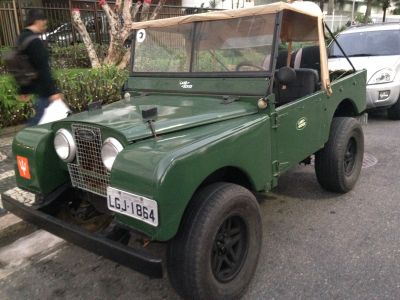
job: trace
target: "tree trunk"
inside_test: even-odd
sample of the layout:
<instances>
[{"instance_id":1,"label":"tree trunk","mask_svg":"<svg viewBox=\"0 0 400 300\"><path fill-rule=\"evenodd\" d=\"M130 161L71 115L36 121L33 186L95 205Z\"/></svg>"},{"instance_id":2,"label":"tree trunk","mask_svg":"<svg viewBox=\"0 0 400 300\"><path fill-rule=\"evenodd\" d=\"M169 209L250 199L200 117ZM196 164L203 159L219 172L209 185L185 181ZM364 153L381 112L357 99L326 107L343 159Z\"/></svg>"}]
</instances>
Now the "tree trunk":
<instances>
[{"instance_id":1,"label":"tree trunk","mask_svg":"<svg viewBox=\"0 0 400 300\"><path fill-rule=\"evenodd\" d=\"M366 11L363 22L365 24L367 24L369 20L371 14L372 4L372 0L367 0L367 6Z\"/></svg>"},{"instance_id":2,"label":"tree trunk","mask_svg":"<svg viewBox=\"0 0 400 300\"><path fill-rule=\"evenodd\" d=\"M167 0L159 0L159 2L155 9L154 10L151 17L150 16L150 20L152 20L156 19L160 12L166 1Z\"/></svg>"},{"instance_id":3,"label":"tree trunk","mask_svg":"<svg viewBox=\"0 0 400 300\"><path fill-rule=\"evenodd\" d=\"M385 7L383 10L383 17L382 22L384 23L386 20L386 13L387 9Z\"/></svg>"},{"instance_id":4,"label":"tree trunk","mask_svg":"<svg viewBox=\"0 0 400 300\"><path fill-rule=\"evenodd\" d=\"M139 10L142 6L142 19L145 20L149 19L149 11L151 0L145 0L144 3L137 1L135 5L132 4L132 0L116 0L114 8L111 8L108 4L106 0L99 0L99 4L105 13L109 26L110 43L106 57L101 64L97 55L92 41L81 18L80 13L78 9L72 11L72 20L74 25L81 36L87 50L92 67L100 67L103 62L103 64L113 64L120 68L126 68L129 62L131 50L125 44L125 42L131 34L132 30L132 23L135 22ZM157 6L151 15L150 19L152 20L157 17L166 1L167 0L160 0Z\"/></svg>"},{"instance_id":5,"label":"tree trunk","mask_svg":"<svg viewBox=\"0 0 400 300\"><path fill-rule=\"evenodd\" d=\"M73 10L72 13L72 17L73 23L77 30L81 36L87 50L89 58L91 62L92 68L97 68L101 66L101 65L94 47L93 43L91 39L81 18L79 10Z\"/></svg>"},{"instance_id":6,"label":"tree trunk","mask_svg":"<svg viewBox=\"0 0 400 300\"><path fill-rule=\"evenodd\" d=\"M333 0L329 0L328 5L328 15L333 15L334 10L335 6L335 1Z\"/></svg>"}]
</instances>

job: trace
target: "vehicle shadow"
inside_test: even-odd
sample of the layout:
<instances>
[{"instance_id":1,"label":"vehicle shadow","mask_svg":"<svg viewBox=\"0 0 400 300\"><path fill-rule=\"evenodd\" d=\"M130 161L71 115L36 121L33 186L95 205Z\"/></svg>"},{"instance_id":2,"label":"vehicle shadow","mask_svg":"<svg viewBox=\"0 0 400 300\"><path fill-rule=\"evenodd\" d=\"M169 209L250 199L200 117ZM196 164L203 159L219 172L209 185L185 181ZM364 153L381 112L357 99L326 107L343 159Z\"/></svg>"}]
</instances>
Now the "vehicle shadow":
<instances>
[{"instance_id":1,"label":"vehicle shadow","mask_svg":"<svg viewBox=\"0 0 400 300\"><path fill-rule=\"evenodd\" d=\"M276 187L270 192L258 195L259 202L269 201L287 197L294 198L301 201L306 200L328 200L340 197L340 194L331 193L323 189L319 184L316 177L313 165L300 165L281 175L279 179L278 186Z\"/></svg>"}]
</instances>

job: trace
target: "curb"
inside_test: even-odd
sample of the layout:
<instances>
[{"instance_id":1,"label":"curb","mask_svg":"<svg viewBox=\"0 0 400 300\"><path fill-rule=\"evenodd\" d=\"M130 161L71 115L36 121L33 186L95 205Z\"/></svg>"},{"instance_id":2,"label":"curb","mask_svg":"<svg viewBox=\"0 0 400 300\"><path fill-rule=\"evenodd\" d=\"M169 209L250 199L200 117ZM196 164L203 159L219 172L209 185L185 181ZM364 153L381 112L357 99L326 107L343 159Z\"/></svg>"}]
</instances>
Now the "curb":
<instances>
[{"instance_id":1,"label":"curb","mask_svg":"<svg viewBox=\"0 0 400 300\"><path fill-rule=\"evenodd\" d=\"M23 125L18 125L10 127L2 128L0 128L0 137L4 137L9 135L13 135L15 134L24 128L27 125L21 124Z\"/></svg>"},{"instance_id":2,"label":"curb","mask_svg":"<svg viewBox=\"0 0 400 300\"><path fill-rule=\"evenodd\" d=\"M7 245L17 240L22 237L27 235L37 230L35 226L28 223L19 218L11 213L7 213L6 215L0 216L0 247Z\"/></svg>"},{"instance_id":3,"label":"curb","mask_svg":"<svg viewBox=\"0 0 400 300\"><path fill-rule=\"evenodd\" d=\"M13 241L18 238L36 230L36 227L26 222L14 215L5 211L3 208L3 204L1 200L1 194L0 196L0 247L8 242ZM6 194L11 195L20 201L24 203L34 201L34 195L31 193L22 190L16 187L15 187L5 192Z\"/></svg>"}]
</instances>

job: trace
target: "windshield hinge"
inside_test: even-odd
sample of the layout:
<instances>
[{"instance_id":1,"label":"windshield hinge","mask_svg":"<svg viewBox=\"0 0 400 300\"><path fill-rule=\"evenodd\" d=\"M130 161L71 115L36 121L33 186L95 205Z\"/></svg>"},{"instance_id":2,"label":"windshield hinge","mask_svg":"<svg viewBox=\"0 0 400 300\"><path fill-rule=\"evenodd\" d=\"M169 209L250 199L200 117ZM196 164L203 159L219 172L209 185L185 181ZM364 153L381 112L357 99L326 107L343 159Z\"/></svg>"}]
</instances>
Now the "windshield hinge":
<instances>
[{"instance_id":1,"label":"windshield hinge","mask_svg":"<svg viewBox=\"0 0 400 300\"><path fill-rule=\"evenodd\" d=\"M239 100L241 98L238 96L224 95L223 97L223 101L220 103L225 104L229 104Z\"/></svg>"},{"instance_id":2,"label":"windshield hinge","mask_svg":"<svg viewBox=\"0 0 400 300\"><path fill-rule=\"evenodd\" d=\"M278 160L276 160L272 162L272 172L274 177L278 177L280 173L279 170L279 168L280 164Z\"/></svg>"},{"instance_id":3,"label":"windshield hinge","mask_svg":"<svg viewBox=\"0 0 400 300\"><path fill-rule=\"evenodd\" d=\"M277 128L279 127L279 118L278 113L274 112L272 113L271 114L271 122L272 128L276 129Z\"/></svg>"}]
</instances>

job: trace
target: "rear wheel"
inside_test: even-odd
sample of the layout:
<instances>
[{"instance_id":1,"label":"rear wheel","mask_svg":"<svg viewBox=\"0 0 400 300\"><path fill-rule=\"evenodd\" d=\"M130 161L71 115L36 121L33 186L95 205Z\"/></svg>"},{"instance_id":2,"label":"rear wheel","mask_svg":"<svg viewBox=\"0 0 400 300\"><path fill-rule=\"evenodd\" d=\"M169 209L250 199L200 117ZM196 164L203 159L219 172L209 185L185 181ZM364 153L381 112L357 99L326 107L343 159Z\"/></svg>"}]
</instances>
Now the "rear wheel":
<instances>
[{"instance_id":1,"label":"rear wheel","mask_svg":"<svg viewBox=\"0 0 400 300\"><path fill-rule=\"evenodd\" d=\"M228 183L217 183L204 188L196 194L190 205L177 235L168 245L167 258L167 266L171 284L184 299L237 299L244 293L255 271L260 251L262 235L261 217L258 204L253 194L243 187Z\"/></svg>"},{"instance_id":2,"label":"rear wheel","mask_svg":"<svg viewBox=\"0 0 400 300\"><path fill-rule=\"evenodd\" d=\"M353 118L338 117L333 119L331 126L330 135L329 139L324 148L317 152L315 158L315 168L318 181L322 187L329 191L340 193L344 193L350 191L354 186L358 179L362 165L364 149L364 141L362 128L358 121Z\"/></svg>"},{"instance_id":3,"label":"rear wheel","mask_svg":"<svg viewBox=\"0 0 400 300\"><path fill-rule=\"evenodd\" d=\"M394 105L389 108L388 109L388 115L389 119L396 120L400 120L400 98Z\"/></svg>"}]
</instances>

